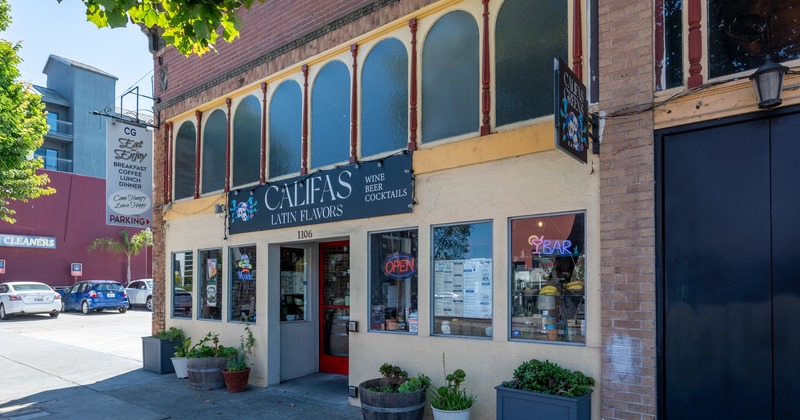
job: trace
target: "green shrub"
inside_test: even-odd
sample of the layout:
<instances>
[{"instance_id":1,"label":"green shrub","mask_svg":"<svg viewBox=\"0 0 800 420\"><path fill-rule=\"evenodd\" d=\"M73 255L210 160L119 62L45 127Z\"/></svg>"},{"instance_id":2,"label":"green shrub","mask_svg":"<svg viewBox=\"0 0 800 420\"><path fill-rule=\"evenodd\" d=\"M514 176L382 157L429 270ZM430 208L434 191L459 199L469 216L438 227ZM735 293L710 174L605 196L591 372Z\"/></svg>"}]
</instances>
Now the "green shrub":
<instances>
[{"instance_id":1,"label":"green shrub","mask_svg":"<svg viewBox=\"0 0 800 420\"><path fill-rule=\"evenodd\" d=\"M514 371L513 380L502 383L504 387L548 394L569 397L579 397L589 393L595 382L593 378L589 377L578 371L573 372L547 360L543 362L535 359L523 363Z\"/></svg>"},{"instance_id":2,"label":"green shrub","mask_svg":"<svg viewBox=\"0 0 800 420\"><path fill-rule=\"evenodd\" d=\"M367 389L374 392L391 393L408 393L420 390L426 390L431 383L430 378L421 373L414 377L409 378L407 372L402 370L398 367L387 363L384 363L379 370L385 380L385 384L380 387L368 387Z\"/></svg>"},{"instance_id":3,"label":"green shrub","mask_svg":"<svg viewBox=\"0 0 800 420\"><path fill-rule=\"evenodd\" d=\"M184 337L184 332L179 328L174 327L170 327L169 329L156 333L151 337L162 340L175 341L182 341Z\"/></svg>"},{"instance_id":4,"label":"green shrub","mask_svg":"<svg viewBox=\"0 0 800 420\"><path fill-rule=\"evenodd\" d=\"M219 344L218 333L209 332L205 337L193 346L191 348L187 354L188 358L226 357L229 357L235 355L237 351L235 347L226 347Z\"/></svg>"},{"instance_id":5,"label":"green shrub","mask_svg":"<svg viewBox=\"0 0 800 420\"><path fill-rule=\"evenodd\" d=\"M229 360L226 365L226 371L242 371L248 368L247 360L248 356L252 354L252 350L255 340L251 331L249 325L245 324L244 333L240 338L240 345L236 352L234 357Z\"/></svg>"}]
</instances>

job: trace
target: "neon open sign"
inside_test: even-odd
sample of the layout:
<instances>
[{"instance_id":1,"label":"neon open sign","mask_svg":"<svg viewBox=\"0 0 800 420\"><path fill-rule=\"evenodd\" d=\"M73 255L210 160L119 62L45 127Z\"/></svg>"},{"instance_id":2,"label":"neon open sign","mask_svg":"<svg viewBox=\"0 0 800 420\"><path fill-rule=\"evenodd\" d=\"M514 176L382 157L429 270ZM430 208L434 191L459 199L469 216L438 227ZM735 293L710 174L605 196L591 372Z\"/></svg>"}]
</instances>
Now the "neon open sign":
<instances>
[{"instance_id":1,"label":"neon open sign","mask_svg":"<svg viewBox=\"0 0 800 420\"><path fill-rule=\"evenodd\" d=\"M407 254L396 254L385 259L382 265L382 269L384 274L392 278L399 279L403 279L411 276L415 274L416 260L414 256Z\"/></svg>"},{"instance_id":2,"label":"neon open sign","mask_svg":"<svg viewBox=\"0 0 800 420\"><path fill-rule=\"evenodd\" d=\"M572 251L569 249L572 245L571 241L567 240L548 240L544 239L544 236L539 236L533 235L528 238L528 242L534 247L532 254L537 255L545 254L546 255L558 254L565 255L572 255Z\"/></svg>"}]
</instances>

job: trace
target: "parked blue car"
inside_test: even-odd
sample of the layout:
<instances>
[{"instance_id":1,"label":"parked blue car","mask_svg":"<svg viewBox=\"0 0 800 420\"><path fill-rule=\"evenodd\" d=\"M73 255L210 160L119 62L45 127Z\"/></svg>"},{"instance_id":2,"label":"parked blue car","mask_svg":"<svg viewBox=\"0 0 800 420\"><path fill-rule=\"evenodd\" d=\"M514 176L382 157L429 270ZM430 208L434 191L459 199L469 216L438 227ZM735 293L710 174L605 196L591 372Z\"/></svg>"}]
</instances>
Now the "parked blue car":
<instances>
[{"instance_id":1,"label":"parked blue car","mask_svg":"<svg viewBox=\"0 0 800 420\"><path fill-rule=\"evenodd\" d=\"M101 311L105 309L116 309L121 313L125 313L129 306L129 302L127 294L122 284L116 281L108 280L89 280L82 281L68 288L63 294L61 312L67 312L71 310L80 311L85 314L89 314L93 311Z\"/></svg>"}]
</instances>

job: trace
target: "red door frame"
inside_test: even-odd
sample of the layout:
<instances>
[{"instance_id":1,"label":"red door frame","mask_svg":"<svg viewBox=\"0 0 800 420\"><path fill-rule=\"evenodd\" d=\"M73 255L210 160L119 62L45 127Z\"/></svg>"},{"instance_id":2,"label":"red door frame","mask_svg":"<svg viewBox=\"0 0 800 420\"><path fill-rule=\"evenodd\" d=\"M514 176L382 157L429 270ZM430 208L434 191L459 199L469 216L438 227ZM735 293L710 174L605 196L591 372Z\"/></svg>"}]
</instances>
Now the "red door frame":
<instances>
[{"instance_id":1,"label":"red door frame","mask_svg":"<svg viewBox=\"0 0 800 420\"><path fill-rule=\"evenodd\" d=\"M330 333L330 331L325 331L325 311L329 309L349 309L349 306L341 305L333 305L325 303L325 275L326 249L341 246L347 246L349 255L349 240L343 241L319 243L319 282L319 366L319 371L347 375L349 372L349 357L343 356L325 355L325 335Z\"/></svg>"}]
</instances>

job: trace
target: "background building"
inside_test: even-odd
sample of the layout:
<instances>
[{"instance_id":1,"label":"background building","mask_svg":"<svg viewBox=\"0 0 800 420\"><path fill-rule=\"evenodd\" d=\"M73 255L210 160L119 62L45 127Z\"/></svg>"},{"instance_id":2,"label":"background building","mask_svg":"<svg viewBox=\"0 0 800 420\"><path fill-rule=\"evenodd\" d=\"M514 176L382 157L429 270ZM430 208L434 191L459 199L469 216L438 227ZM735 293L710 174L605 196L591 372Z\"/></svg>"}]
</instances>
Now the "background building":
<instances>
[{"instance_id":1,"label":"background building","mask_svg":"<svg viewBox=\"0 0 800 420\"><path fill-rule=\"evenodd\" d=\"M105 173L106 117L97 114L114 114L115 88L116 77L91 66L51 54L43 71L47 76L47 87L33 86L34 90L43 96L49 128L42 147L34 153L43 158L45 171L51 180L50 185L56 189L55 194L24 202L12 202L10 208L16 211L17 223L0 225L0 259L6 260L6 273L0 276L1 281L28 280L41 281L54 286L73 284L76 279L71 275L70 263L83 263L83 275L80 279L112 279L125 283L127 260L124 255L110 254L98 250L90 252L85 249L93 239L104 237L119 239L122 227L107 225L105 219ZM132 258L132 279L150 277L151 248ZM46 238L45 245L28 246L25 238ZM152 123L152 117L142 113L140 121ZM133 235L142 229L125 228ZM130 120L130 116L120 116Z\"/></svg>"}]
</instances>

